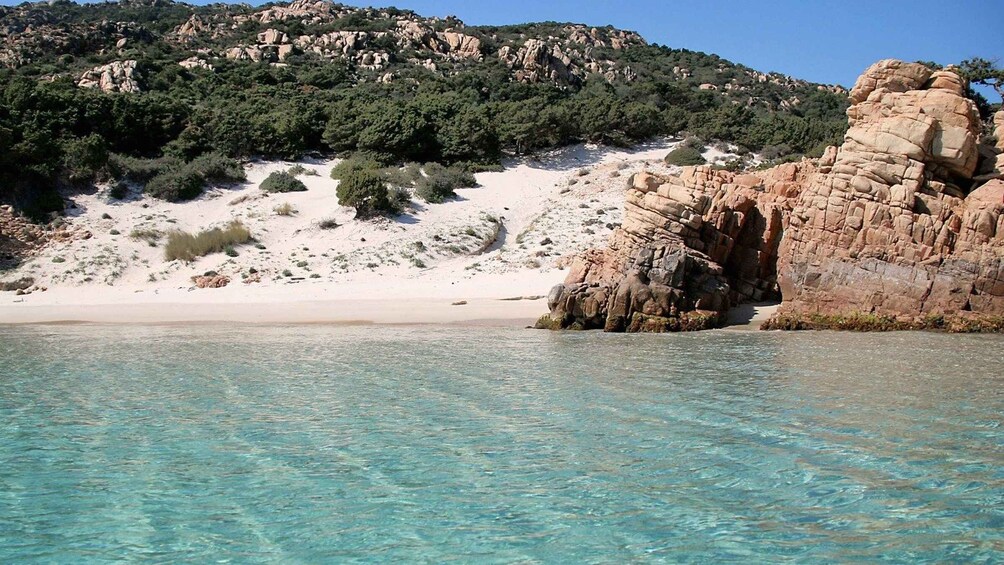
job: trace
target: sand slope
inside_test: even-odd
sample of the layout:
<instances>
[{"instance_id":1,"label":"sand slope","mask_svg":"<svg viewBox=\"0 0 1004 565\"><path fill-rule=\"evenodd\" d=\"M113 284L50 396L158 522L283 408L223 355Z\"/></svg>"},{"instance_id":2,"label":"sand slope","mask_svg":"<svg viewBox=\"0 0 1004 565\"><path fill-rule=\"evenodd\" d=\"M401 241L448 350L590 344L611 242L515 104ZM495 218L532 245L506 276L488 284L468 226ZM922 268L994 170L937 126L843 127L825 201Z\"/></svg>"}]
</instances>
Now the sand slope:
<instances>
[{"instance_id":1,"label":"sand slope","mask_svg":"<svg viewBox=\"0 0 1004 565\"><path fill-rule=\"evenodd\" d=\"M490 319L529 323L547 310L543 295L564 278L567 259L585 249L604 245L611 230L621 222L624 188L630 175L644 168L670 172L661 159L676 143L666 140L628 150L581 145L534 158L508 161L504 172L478 174L479 187L459 190L457 198L442 204L415 203L400 217L366 221L353 220L354 210L338 205L330 170L337 160L300 162L314 175L299 176L308 188L307 192L268 195L257 186L272 171L288 169L292 162L259 162L247 166L248 181L238 186L212 189L195 201L173 204L135 194L125 201L110 200L106 190L73 197L67 220L90 231L93 237L49 246L3 279L31 276L48 290L23 296L0 292L0 323L69 321L132 322L234 321L279 323L364 321L382 323L452 322ZM236 258L216 253L190 263L164 260L165 233L177 229L193 232L228 223L240 219L258 243L239 247ZM232 279L226 288L198 289L191 278L213 270ZM287 203L297 211L290 216L277 215L275 208ZM329 219L338 227L321 227Z\"/></svg>"}]
</instances>

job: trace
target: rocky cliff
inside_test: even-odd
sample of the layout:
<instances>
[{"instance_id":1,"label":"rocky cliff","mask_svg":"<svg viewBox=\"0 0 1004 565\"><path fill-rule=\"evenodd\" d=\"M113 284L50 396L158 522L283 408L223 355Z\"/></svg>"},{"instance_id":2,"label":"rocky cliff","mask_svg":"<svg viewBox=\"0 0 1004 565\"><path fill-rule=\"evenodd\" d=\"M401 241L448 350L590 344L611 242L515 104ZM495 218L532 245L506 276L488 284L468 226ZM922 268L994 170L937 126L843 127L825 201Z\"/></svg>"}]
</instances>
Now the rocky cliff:
<instances>
[{"instance_id":1,"label":"rocky cliff","mask_svg":"<svg viewBox=\"0 0 1004 565\"><path fill-rule=\"evenodd\" d=\"M868 69L852 88L848 130L842 147L829 149L817 162L804 161L750 174L736 174L707 167L685 168L679 176L663 178L645 174L635 176L627 189L624 225L611 236L609 249L591 251L577 259L565 283L554 288L549 295L550 314L538 323L544 327L642 331L698 329L720 325L729 306L768 299L784 300L769 328L868 327L894 328L941 327L965 330L1001 329L1004 310L1004 186L1000 165L1002 146L979 147L980 123L976 105L966 97L966 83L952 70L934 71L919 64L884 59ZM999 128L1004 116L997 114L995 122Z\"/></svg>"}]
</instances>

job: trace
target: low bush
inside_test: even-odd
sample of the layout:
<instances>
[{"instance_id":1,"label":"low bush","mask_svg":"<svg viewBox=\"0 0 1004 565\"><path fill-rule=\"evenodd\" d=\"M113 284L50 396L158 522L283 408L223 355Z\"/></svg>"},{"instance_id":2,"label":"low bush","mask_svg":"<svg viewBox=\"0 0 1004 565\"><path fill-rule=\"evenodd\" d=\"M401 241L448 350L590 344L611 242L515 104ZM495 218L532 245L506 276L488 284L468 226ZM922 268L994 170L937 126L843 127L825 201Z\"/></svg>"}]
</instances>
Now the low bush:
<instances>
[{"instance_id":1,"label":"low bush","mask_svg":"<svg viewBox=\"0 0 1004 565\"><path fill-rule=\"evenodd\" d=\"M794 152L792 148L786 144L782 144L778 145L770 145L766 146L761 150L760 155L761 159L765 161L773 161L793 154Z\"/></svg>"},{"instance_id":2,"label":"low bush","mask_svg":"<svg viewBox=\"0 0 1004 565\"><path fill-rule=\"evenodd\" d=\"M260 189L266 192L275 193L302 192L308 190L304 183L286 171L278 171L270 174L260 185Z\"/></svg>"},{"instance_id":3,"label":"low bush","mask_svg":"<svg viewBox=\"0 0 1004 565\"><path fill-rule=\"evenodd\" d=\"M109 156L105 139L95 133L86 137L66 139L62 141L63 159L63 174L72 183L89 183L104 175Z\"/></svg>"},{"instance_id":4,"label":"low bush","mask_svg":"<svg viewBox=\"0 0 1004 565\"><path fill-rule=\"evenodd\" d=\"M144 192L154 197L170 201L179 201L192 199L202 194L204 187L207 183L217 184L243 181L247 178L240 162L217 153L205 153L186 163L172 157L164 157L156 159L142 159L119 155L110 155L108 166L112 176L120 180L127 180L145 185ZM118 192L124 196L125 192L124 187Z\"/></svg>"},{"instance_id":5,"label":"low bush","mask_svg":"<svg viewBox=\"0 0 1004 565\"><path fill-rule=\"evenodd\" d=\"M411 201L411 194L406 188L400 187L388 187L389 212L396 214L402 213Z\"/></svg>"},{"instance_id":6,"label":"low bush","mask_svg":"<svg viewBox=\"0 0 1004 565\"><path fill-rule=\"evenodd\" d=\"M191 261L199 257L214 253L222 252L232 246L246 243L252 240L249 230L240 221L234 221L224 228L214 228L200 232L194 235L183 231L175 231L168 234L168 240L165 247L165 258L169 261L174 260Z\"/></svg>"},{"instance_id":7,"label":"low bush","mask_svg":"<svg viewBox=\"0 0 1004 565\"><path fill-rule=\"evenodd\" d=\"M166 172L170 169L178 168L183 163L179 160L171 157L165 157L154 159L137 158L119 154L110 154L108 161L108 165L111 175L117 179L126 179L138 183L145 183L153 178Z\"/></svg>"},{"instance_id":8,"label":"low bush","mask_svg":"<svg viewBox=\"0 0 1004 565\"><path fill-rule=\"evenodd\" d=\"M143 191L154 197L173 202L193 199L202 194L205 180L200 174L193 170L183 167L182 168L169 170L154 177L148 181Z\"/></svg>"},{"instance_id":9,"label":"low bush","mask_svg":"<svg viewBox=\"0 0 1004 565\"><path fill-rule=\"evenodd\" d=\"M392 186L399 187L413 187L423 177L422 172L422 167L419 163L411 162L402 167L391 167L384 169L388 183Z\"/></svg>"},{"instance_id":10,"label":"low bush","mask_svg":"<svg viewBox=\"0 0 1004 565\"><path fill-rule=\"evenodd\" d=\"M122 181L117 181L110 186L108 194L111 199L118 200L124 200L128 196L129 190L128 185Z\"/></svg>"},{"instance_id":11,"label":"low bush","mask_svg":"<svg viewBox=\"0 0 1004 565\"><path fill-rule=\"evenodd\" d=\"M239 162L218 153L206 153L192 160L185 167L199 175L209 183L225 183L238 182L246 180L246 175L243 167Z\"/></svg>"},{"instance_id":12,"label":"low bush","mask_svg":"<svg viewBox=\"0 0 1004 565\"><path fill-rule=\"evenodd\" d=\"M391 201L385 180L378 172L371 170L356 170L349 173L341 179L337 188L337 197L341 205L356 208L356 218L366 219L384 213L394 211L394 206Z\"/></svg>"},{"instance_id":13,"label":"low bush","mask_svg":"<svg viewBox=\"0 0 1004 565\"><path fill-rule=\"evenodd\" d=\"M440 203L456 195L455 190L459 188L470 188L478 185L474 174L460 166L444 167L437 163L427 163L424 167L425 176L418 180L415 191L417 196L430 203Z\"/></svg>"},{"instance_id":14,"label":"low bush","mask_svg":"<svg viewBox=\"0 0 1004 565\"><path fill-rule=\"evenodd\" d=\"M686 147L681 145L669 153L665 158L665 163L669 165L684 166L689 166L705 164L706 162L698 149L691 147Z\"/></svg>"},{"instance_id":15,"label":"low bush","mask_svg":"<svg viewBox=\"0 0 1004 565\"><path fill-rule=\"evenodd\" d=\"M375 159L362 155L358 155L347 158L332 168L330 175L333 180L342 180L354 173L362 171L372 172L376 173L384 166Z\"/></svg>"},{"instance_id":16,"label":"low bush","mask_svg":"<svg viewBox=\"0 0 1004 565\"><path fill-rule=\"evenodd\" d=\"M295 164L287 170L288 174L295 176L319 176L317 172L312 169L308 169L300 164Z\"/></svg>"},{"instance_id":17,"label":"low bush","mask_svg":"<svg viewBox=\"0 0 1004 565\"><path fill-rule=\"evenodd\" d=\"M700 138L695 136L687 136L680 145L680 147L696 149L697 151L702 152L706 149L706 145L704 141Z\"/></svg>"}]
</instances>

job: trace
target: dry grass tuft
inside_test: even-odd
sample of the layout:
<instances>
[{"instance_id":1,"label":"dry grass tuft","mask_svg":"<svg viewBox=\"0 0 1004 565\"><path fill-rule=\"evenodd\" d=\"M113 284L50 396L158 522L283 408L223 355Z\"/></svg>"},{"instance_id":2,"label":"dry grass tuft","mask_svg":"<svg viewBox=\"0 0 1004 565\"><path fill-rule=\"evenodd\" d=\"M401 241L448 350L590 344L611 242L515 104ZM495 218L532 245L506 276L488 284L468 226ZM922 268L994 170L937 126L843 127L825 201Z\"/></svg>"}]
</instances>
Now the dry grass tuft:
<instances>
[{"instance_id":1,"label":"dry grass tuft","mask_svg":"<svg viewBox=\"0 0 1004 565\"><path fill-rule=\"evenodd\" d=\"M178 259L186 262L205 255L222 252L229 246L247 243L252 239L249 230L239 221L235 220L225 228L214 228L200 232L194 235L181 231L175 231L168 234L168 239L165 249L165 258L169 261Z\"/></svg>"}]
</instances>

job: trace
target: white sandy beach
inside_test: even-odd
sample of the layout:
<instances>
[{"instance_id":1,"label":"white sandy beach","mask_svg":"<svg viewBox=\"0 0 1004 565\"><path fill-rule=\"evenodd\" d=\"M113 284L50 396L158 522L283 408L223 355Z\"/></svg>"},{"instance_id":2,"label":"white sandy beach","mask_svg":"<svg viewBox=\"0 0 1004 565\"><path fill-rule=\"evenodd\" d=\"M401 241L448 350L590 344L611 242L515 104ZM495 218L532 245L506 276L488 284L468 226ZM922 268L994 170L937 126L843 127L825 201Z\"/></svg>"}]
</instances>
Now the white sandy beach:
<instances>
[{"instance_id":1,"label":"white sandy beach","mask_svg":"<svg viewBox=\"0 0 1004 565\"><path fill-rule=\"evenodd\" d=\"M213 189L195 201L174 204L136 194L124 201L111 200L105 190L73 197L67 220L91 233L91 238L52 244L3 277L5 281L30 276L47 290L21 295L0 292L0 323L102 322L107 323L229 322L240 323L451 323L481 321L525 326L547 311L545 294L564 279L569 258L588 248L601 247L621 220L624 188L630 175L643 169L671 172L661 161L675 143L663 141L627 151L580 145L540 157L507 162L505 172L477 174L480 187L459 190L457 198L442 204L416 203L400 217L365 222L353 219L354 210L337 205L336 182L328 177L335 160L300 163L315 174L300 177L309 191L268 195L257 188L269 173L292 166L287 162L259 162L247 166L248 181L238 186ZM236 258L214 253L190 263L164 260L164 235L175 228L194 233L239 219L251 232L257 244L240 246ZM195 288L191 277L211 271L231 277L229 286L213 289ZM275 208L288 202L296 211L292 216L277 215ZM161 234L154 244L134 235L141 232ZM338 227L323 229L320 223L333 219ZM709 149L708 159L724 158L722 153Z\"/></svg>"}]
</instances>

